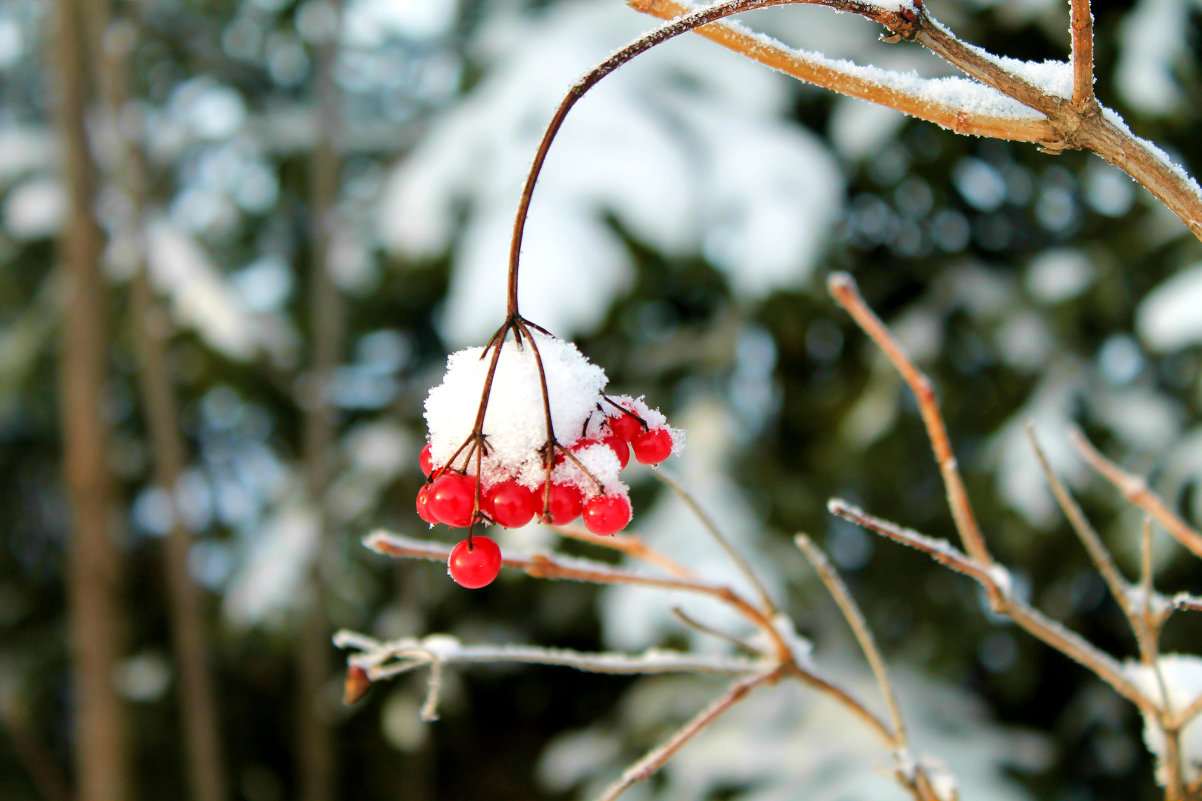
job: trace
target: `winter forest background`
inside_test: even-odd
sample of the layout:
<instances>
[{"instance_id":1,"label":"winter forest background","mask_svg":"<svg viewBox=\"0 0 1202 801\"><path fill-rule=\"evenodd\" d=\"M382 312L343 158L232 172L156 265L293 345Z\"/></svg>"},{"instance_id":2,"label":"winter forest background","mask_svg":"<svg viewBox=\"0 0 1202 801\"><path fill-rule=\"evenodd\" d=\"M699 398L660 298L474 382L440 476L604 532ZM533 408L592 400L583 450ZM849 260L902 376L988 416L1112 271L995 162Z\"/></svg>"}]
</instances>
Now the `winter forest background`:
<instances>
[{"instance_id":1,"label":"winter forest background","mask_svg":"<svg viewBox=\"0 0 1202 801\"><path fill-rule=\"evenodd\" d=\"M580 73L656 22L609 0L172 0L3 0L0 28L0 798L57 801L72 795L76 702L70 641L100 632L114 648L118 702L99 723L125 735L130 799L571 799L593 793L712 698L722 680L701 676L600 677L549 666L448 668L438 723L421 722L425 675L380 683L354 707L341 706L345 658L329 641L339 627L392 638L446 632L465 641L617 649L724 647L680 622L663 594L510 575L475 593L454 586L437 564L389 560L359 545L376 527L427 537L414 509L424 399L452 349L482 344L503 319L505 251L520 185L550 112ZM1187 520L1202 521L1202 251L1187 229L1137 185L1096 157L962 136L797 82L687 35L627 65L583 100L553 149L535 199L524 255L522 311L604 366L616 391L645 395L689 434L687 450L668 464L760 569L827 669L855 686L872 680L833 604L791 541L795 531L811 533L844 575L888 657L917 744L946 761L973 800L1158 798L1137 712L1080 667L988 613L975 585L826 513L836 494L933 536L955 538L930 450L906 386L824 290L825 275L845 269L935 382L967 483L993 548L1036 606L1121 657L1134 649L1120 613L1054 504L1021 430L1027 419L1128 575L1137 572L1142 515L1081 462L1066 437L1075 422L1113 459L1142 474ZM879 749L830 702L787 685L750 697L628 798L896 798ZM1096 4L1098 98L1195 173L1202 168L1202 85L1198 62L1202 4L1185 0ZM104 318L84 335L102 355L103 480L112 503L91 521L114 538L116 560L69 568L74 529L63 456L73 397L62 341L91 322L63 310L58 235L78 222L66 188L75 167L91 172L105 279L93 297ZM934 13L966 40L1019 59L1065 59L1068 12L1065 0L932 0ZM936 76L951 69L914 44L879 42L880 26L821 8L788 6L743 16L751 27L828 55ZM643 473L632 490L639 534L711 576L739 579L677 501ZM1194 558L1157 531L1157 585L1202 592ZM67 588L102 575L120 591L82 634ZM78 89L90 162L73 166L54 101L72 98ZM1164 651L1199 651L1202 617L1179 614L1163 635ZM503 547L579 550L534 527L500 536ZM78 61L55 30L61 13L83 15ZM332 414L314 400L315 375L332 374ZM155 394L154 364L171 397Z\"/></svg>"}]
</instances>

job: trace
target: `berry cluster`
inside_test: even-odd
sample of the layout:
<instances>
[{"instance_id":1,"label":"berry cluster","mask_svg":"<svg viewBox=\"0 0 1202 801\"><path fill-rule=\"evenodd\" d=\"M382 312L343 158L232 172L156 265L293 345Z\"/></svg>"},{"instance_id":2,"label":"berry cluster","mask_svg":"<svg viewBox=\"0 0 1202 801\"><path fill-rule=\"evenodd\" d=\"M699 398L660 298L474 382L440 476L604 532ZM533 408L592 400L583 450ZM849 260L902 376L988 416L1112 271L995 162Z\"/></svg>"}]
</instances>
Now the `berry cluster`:
<instances>
[{"instance_id":1,"label":"berry cluster","mask_svg":"<svg viewBox=\"0 0 1202 801\"><path fill-rule=\"evenodd\" d=\"M443 383L431 390L425 406L430 438L419 459L428 482L417 492L416 511L428 523L468 529L468 537L453 549L447 570L456 582L471 589L489 584L500 570L502 556L494 540L471 533L476 524L516 528L537 520L562 526L579 518L591 533L608 536L628 526L633 514L627 488L618 475L633 456L640 464L655 465L667 459L683 442L683 433L667 426L664 416L637 397L604 395L605 375L572 345L524 326L507 342L504 328L488 347L464 350L450 356Z\"/></svg>"}]
</instances>

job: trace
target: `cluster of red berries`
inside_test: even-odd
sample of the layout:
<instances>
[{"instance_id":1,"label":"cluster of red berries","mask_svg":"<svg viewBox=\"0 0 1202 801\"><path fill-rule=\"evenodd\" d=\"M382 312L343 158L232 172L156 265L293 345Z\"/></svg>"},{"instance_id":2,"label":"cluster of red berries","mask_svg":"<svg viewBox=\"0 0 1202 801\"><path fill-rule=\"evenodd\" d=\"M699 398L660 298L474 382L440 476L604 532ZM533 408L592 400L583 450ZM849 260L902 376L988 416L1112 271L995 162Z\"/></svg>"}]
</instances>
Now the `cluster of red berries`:
<instances>
[{"instance_id":1,"label":"cluster of red berries","mask_svg":"<svg viewBox=\"0 0 1202 801\"><path fill-rule=\"evenodd\" d=\"M416 508L420 517L432 525L440 523L456 529L482 523L517 529L536 519L554 525L565 525L579 518L593 535L611 535L626 527L634 514L623 484L618 483L619 491L607 491L602 482L590 473L581 461L587 451L599 446L610 450L622 469L632 456L641 464L656 465L668 458L679 443L679 434L665 425L653 427L627 405L645 409L640 402L627 399L626 405L609 401L617 412L586 427L586 434L567 446L555 445L553 468L574 463L590 479L591 483L556 479L565 471L543 468L541 481L531 486L530 476L505 477L482 486L475 474L435 464L429 443L421 450L420 466L428 481L417 493ZM498 545L487 536L470 536L454 547L447 567L452 578L464 587L477 588L490 583L499 572L502 560Z\"/></svg>"}]
</instances>

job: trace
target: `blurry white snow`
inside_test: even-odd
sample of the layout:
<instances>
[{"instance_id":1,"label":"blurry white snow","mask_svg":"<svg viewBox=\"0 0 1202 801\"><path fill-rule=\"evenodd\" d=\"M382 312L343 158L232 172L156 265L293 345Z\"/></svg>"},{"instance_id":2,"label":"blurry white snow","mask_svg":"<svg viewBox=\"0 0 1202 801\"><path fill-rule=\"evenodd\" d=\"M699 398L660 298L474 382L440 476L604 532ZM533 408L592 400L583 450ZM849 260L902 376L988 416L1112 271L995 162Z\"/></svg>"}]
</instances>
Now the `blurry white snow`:
<instances>
[{"instance_id":1,"label":"blurry white snow","mask_svg":"<svg viewBox=\"0 0 1202 801\"><path fill-rule=\"evenodd\" d=\"M223 615L236 626L251 626L282 614L296 605L308 586L307 574L320 542L319 517L311 507L300 499L301 493L295 487L293 492L274 509L271 516L264 520L257 531L248 556L239 565L228 586L223 603Z\"/></svg>"},{"instance_id":2,"label":"blurry white snow","mask_svg":"<svg viewBox=\"0 0 1202 801\"><path fill-rule=\"evenodd\" d=\"M178 325L195 330L209 345L230 358L245 361L261 354L269 355L279 363L289 363L293 357L295 346L294 334L280 316L272 314L253 314L238 293L227 285L221 271L197 242L177 229L162 217L153 217L146 225L146 255L150 279L157 290L169 299L172 316Z\"/></svg>"},{"instance_id":3,"label":"blurry white snow","mask_svg":"<svg viewBox=\"0 0 1202 801\"><path fill-rule=\"evenodd\" d=\"M739 291L755 294L806 280L842 200L842 179L826 147L807 132L780 120L787 111L787 81L709 43L684 37L641 57L605 80L573 109L552 149L535 194L523 250L522 297L524 313L562 335L591 329L630 280L630 253L605 220L611 214L625 230L663 253L684 255L704 250L729 275ZM433 257L446 251L456 239L460 212L466 212L444 319L445 334L456 344L483 340L503 318L504 286L511 225L522 183L544 127L571 82L618 44L648 29L647 20L617 4L603 1L557 5L532 24L494 25L481 38L497 62L468 97L431 126L425 137L392 174L381 203L381 236L390 248L412 257Z\"/></svg>"},{"instance_id":4,"label":"blurry white snow","mask_svg":"<svg viewBox=\"0 0 1202 801\"><path fill-rule=\"evenodd\" d=\"M1051 364L1045 376L1029 397L1025 405L1016 411L992 438L989 446L990 460L996 464L997 480L1002 497L1033 526L1045 530L1060 522L1060 513L1026 435L1025 426L1029 421L1053 471L1062 482L1071 486L1084 478L1085 469L1069 444L1068 433L1073 423L1071 416L1074 400L1084 388L1083 377L1079 368L1067 362Z\"/></svg>"},{"instance_id":5,"label":"blurry white snow","mask_svg":"<svg viewBox=\"0 0 1202 801\"><path fill-rule=\"evenodd\" d=\"M765 547L767 539L754 511L748 505L736 483L726 474L735 426L727 411L715 402L701 401L684 411L679 422L689 435L689 446L679 458L666 463L666 467L702 507L732 544L747 558L774 598L783 599L782 567ZM673 605L722 631L748 635L744 621L723 604L691 594L674 594L640 588L612 586L603 589L599 603L606 647L622 650L639 650L662 642L669 635L686 638L690 649L705 653L725 650L726 644L684 625L671 611ZM753 598L754 591L694 516L673 493L663 491L658 502L649 509L636 509L632 528L653 547L674 556L709 581L725 584ZM791 549L797 556L796 569L802 569L803 557Z\"/></svg>"},{"instance_id":6,"label":"blurry white snow","mask_svg":"<svg viewBox=\"0 0 1202 801\"><path fill-rule=\"evenodd\" d=\"M1124 664L1124 674L1139 690L1159 704L1167 703L1169 709L1176 713L1184 712L1202 693L1202 657L1186 654L1165 654L1158 659L1155 668L1130 660ZM1202 728L1199 717L1195 715L1180 731L1180 762L1185 783L1191 784L1197 779L1202 761ZM1164 733L1154 719L1145 716L1144 741L1150 752L1157 757L1156 778L1163 787L1169 778L1164 763L1165 751Z\"/></svg>"},{"instance_id":7,"label":"blurry white snow","mask_svg":"<svg viewBox=\"0 0 1202 801\"><path fill-rule=\"evenodd\" d=\"M732 797L769 801L841 801L845 799L902 799L908 797L890 776L891 758L865 726L834 701L788 683L754 692L680 750L657 775L657 784L640 783L623 794L624 801L648 801L660 798L706 798L720 789L748 788ZM1047 763L1051 746L1040 736L1002 727L989 721L979 701L962 690L920 678L906 670L890 671L907 718L910 741L925 766L929 757L946 763L958 784L981 801L1019 801L1029 796L1006 775L1012 768L1035 771ZM639 682L616 711L618 720L556 738L539 764L539 780L554 791L581 788L575 795L593 798L621 772L623 751L613 748L612 742L631 733L652 741L662 740L671 727L693 715L720 693L722 684L690 677L660 677ZM824 672L863 697L876 697L877 691L866 670L846 657L828 655L818 661ZM942 775L944 789L951 779Z\"/></svg>"},{"instance_id":8,"label":"blurry white snow","mask_svg":"<svg viewBox=\"0 0 1202 801\"><path fill-rule=\"evenodd\" d=\"M1178 272L1146 295L1136 311L1136 328L1141 338L1149 348L1159 351L1170 351L1202 342L1202 262Z\"/></svg>"},{"instance_id":9,"label":"blurry white snow","mask_svg":"<svg viewBox=\"0 0 1202 801\"><path fill-rule=\"evenodd\" d=\"M1174 74L1178 61L1187 57L1188 4L1177 0L1142 0L1125 17L1119 31L1119 59L1116 71L1116 84L1124 102L1143 114L1165 114L1181 104L1184 98L1183 90Z\"/></svg>"},{"instance_id":10,"label":"blurry white snow","mask_svg":"<svg viewBox=\"0 0 1202 801\"><path fill-rule=\"evenodd\" d=\"M47 176L26 181L14 188L5 199L3 212L4 226L13 238L21 240L43 239L54 236L67 210L65 194L58 180Z\"/></svg>"},{"instance_id":11,"label":"blurry white snow","mask_svg":"<svg viewBox=\"0 0 1202 801\"><path fill-rule=\"evenodd\" d=\"M457 14L458 0L350 0L343 13L342 34L344 44L369 49L380 47L389 37L424 39L446 34L454 24Z\"/></svg>"},{"instance_id":12,"label":"blurry white snow","mask_svg":"<svg viewBox=\"0 0 1202 801\"><path fill-rule=\"evenodd\" d=\"M1079 250L1064 248L1043 251L1036 255L1027 266L1025 281L1026 288L1036 298L1045 303L1056 303L1077 297L1091 285L1096 277L1096 272L1087 257Z\"/></svg>"}]
</instances>

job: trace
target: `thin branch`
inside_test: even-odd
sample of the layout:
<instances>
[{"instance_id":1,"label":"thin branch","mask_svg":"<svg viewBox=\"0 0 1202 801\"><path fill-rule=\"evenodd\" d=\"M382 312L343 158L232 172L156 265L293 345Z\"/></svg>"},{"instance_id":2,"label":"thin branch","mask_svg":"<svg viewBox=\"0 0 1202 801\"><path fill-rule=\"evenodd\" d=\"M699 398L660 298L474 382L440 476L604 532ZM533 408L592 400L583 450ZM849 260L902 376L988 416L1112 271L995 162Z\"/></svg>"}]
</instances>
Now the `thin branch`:
<instances>
[{"instance_id":1,"label":"thin branch","mask_svg":"<svg viewBox=\"0 0 1202 801\"><path fill-rule=\"evenodd\" d=\"M945 119L942 109L924 107L929 101L913 91L887 92L872 83L890 85L888 71L836 70L873 76L866 87L842 77L825 74L818 66L834 64L807 53L794 58L773 51L789 52L759 35L731 35L732 26L707 25L698 32L734 50L797 77L854 97L860 97L940 124L953 130L1019 141L1034 141L1051 154L1070 149L1088 149L1128 174L1177 215L1194 236L1202 240L1202 188L1154 144L1133 135L1116 113L1099 105L1092 95L1092 51L1092 23L1081 13L1083 0L1075 0L1073 38L1073 97L1064 97L1026 80L1015 69L1017 62L1009 62L962 41L930 15L925 5L898 3L896 12L874 3L860 3L853 0L785 0L791 3L822 5L862 16L885 26L896 39L909 39L927 48L970 77L1043 115L1046 119L1030 121L1016 118L1012 127L1002 118L980 118L980 129L973 130L975 114L968 108L953 109L963 121ZM658 15L687 7L655 0L635 0L636 8ZM800 68L789 62L800 60Z\"/></svg>"},{"instance_id":2,"label":"thin branch","mask_svg":"<svg viewBox=\"0 0 1202 801\"><path fill-rule=\"evenodd\" d=\"M701 507L694 497L677 481L660 467L652 471L656 477L672 491L689 509L698 519L711 538L717 543L759 596L762 610L769 618L777 613L777 608L764 585L741 553L735 548L713 520Z\"/></svg>"},{"instance_id":3,"label":"thin branch","mask_svg":"<svg viewBox=\"0 0 1202 801\"><path fill-rule=\"evenodd\" d=\"M847 587L822 551L809 537L799 533L794 540L814 568L851 628L872 670L886 702L893 728L896 749L907 747L905 724L882 657L861 611Z\"/></svg>"},{"instance_id":4,"label":"thin branch","mask_svg":"<svg viewBox=\"0 0 1202 801\"><path fill-rule=\"evenodd\" d=\"M361 652L350 657L347 662L366 671L369 679L375 681L409 671L435 661L445 665L510 663L568 667L585 672L618 675L638 675L680 673L693 673L735 676L760 672L775 665L764 660L742 657L711 657L654 649L640 654L583 652L567 649L520 645L465 645L446 635L434 635L423 639L405 638L393 641L378 641L355 632L339 631L332 640L337 647L357 649Z\"/></svg>"},{"instance_id":5,"label":"thin branch","mask_svg":"<svg viewBox=\"0 0 1202 801\"><path fill-rule=\"evenodd\" d=\"M1126 616L1133 631L1139 640L1141 625L1140 618L1132 604L1127 582L1120 573L1109 552L1075 500L1052 469L1036 437L1032 424L1028 421L1023 427L1043 473L1060 507L1068 519L1073 530L1077 535L1095 566L1105 581L1112 595Z\"/></svg>"},{"instance_id":6,"label":"thin branch","mask_svg":"<svg viewBox=\"0 0 1202 801\"><path fill-rule=\"evenodd\" d=\"M695 577L693 572L679 562L660 551L649 546L637 535L620 533L604 536L593 534L584 529L572 526L548 526L554 531L564 537L621 552L632 558L647 562L678 578L686 579Z\"/></svg>"},{"instance_id":7,"label":"thin branch","mask_svg":"<svg viewBox=\"0 0 1202 801\"><path fill-rule=\"evenodd\" d=\"M1057 136L1046 119L1009 117L979 113L909 91L887 71L862 68L813 53L792 49L759 34L753 34L729 22L716 22L697 29L697 34L791 77L848 96L889 107L907 115L930 122L957 133L1031 143L1051 143ZM628 0L629 5L636 10L664 19L672 19L690 10L674 0Z\"/></svg>"},{"instance_id":8,"label":"thin branch","mask_svg":"<svg viewBox=\"0 0 1202 801\"><path fill-rule=\"evenodd\" d=\"M1073 94L1072 101L1075 108L1081 110L1095 102L1094 93L1093 22L1090 0L1070 0L1071 12L1071 59L1073 71Z\"/></svg>"},{"instance_id":9,"label":"thin branch","mask_svg":"<svg viewBox=\"0 0 1202 801\"><path fill-rule=\"evenodd\" d=\"M827 284L829 293L853 318L885 354L900 373L915 395L920 411L946 490L948 502L956 527L966 551L975 561L984 565L992 564L992 560L977 523L953 453L948 435L931 382L912 362L892 333L864 301L853 278L848 273L836 272L828 277Z\"/></svg>"},{"instance_id":10,"label":"thin branch","mask_svg":"<svg viewBox=\"0 0 1202 801\"><path fill-rule=\"evenodd\" d=\"M536 554L528 557L506 556L502 561L502 566L521 569L533 578L573 580L605 584L629 584L698 593L711 596L734 608L764 633L772 643L779 662L790 662L794 659L791 650L768 616L726 586L707 583L694 578L648 576L589 560L542 554ZM365 546L378 552L397 557L423 559L446 562L451 550L443 545L377 531L364 539Z\"/></svg>"},{"instance_id":11,"label":"thin branch","mask_svg":"<svg viewBox=\"0 0 1202 801\"><path fill-rule=\"evenodd\" d=\"M1007 574L997 564L982 565L944 541L934 539L865 513L844 501L834 499L828 502L828 508L832 513L907 546L920 550L951 569L975 579L986 591L995 611L1014 620L1018 625L1041 641L1087 668L1144 712L1154 715L1156 706L1126 678L1121 665L1111 656L1100 650L1087 640L1017 599L1010 590Z\"/></svg>"},{"instance_id":12,"label":"thin branch","mask_svg":"<svg viewBox=\"0 0 1202 801\"><path fill-rule=\"evenodd\" d=\"M665 742L651 751L625 771L619 780L612 785L599 797L599 801L613 801L633 785L650 778L656 772L689 741L703 731L720 716L744 698L753 690L761 686L775 683L784 674L780 668L736 683L723 695L687 723Z\"/></svg>"},{"instance_id":13,"label":"thin branch","mask_svg":"<svg viewBox=\"0 0 1202 801\"><path fill-rule=\"evenodd\" d=\"M1169 509L1157 495L1151 491L1143 478L1127 472L1101 454L1089 441L1080 429L1074 428L1070 430L1070 438L1079 454L1095 471L1121 491L1128 500L1143 509L1165 528L1176 540L1200 558L1202 558L1202 534Z\"/></svg>"},{"instance_id":14,"label":"thin branch","mask_svg":"<svg viewBox=\"0 0 1202 801\"><path fill-rule=\"evenodd\" d=\"M680 607L672 607L671 611L674 616L687 626L701 633L727 642L751 654L761 654L758 650L750 644L726 632L721 631L699 621L687 613Z\"/></svg>"}]
</instances>

